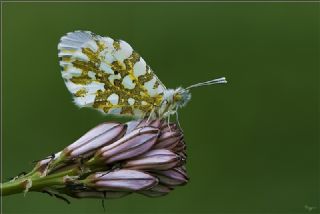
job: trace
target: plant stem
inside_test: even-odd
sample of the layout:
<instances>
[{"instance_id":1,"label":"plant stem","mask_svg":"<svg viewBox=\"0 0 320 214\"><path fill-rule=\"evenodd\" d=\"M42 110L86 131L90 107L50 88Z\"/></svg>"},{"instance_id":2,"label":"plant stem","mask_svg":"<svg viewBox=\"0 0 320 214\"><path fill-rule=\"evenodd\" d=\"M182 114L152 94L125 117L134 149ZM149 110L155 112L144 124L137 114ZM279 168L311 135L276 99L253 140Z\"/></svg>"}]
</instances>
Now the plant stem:
<instances>
[{"instance_id":1,"label":"plant stem","mask_svg":"<svg viewBox=\"0 0 320 214\"><path fill-rule=\"evenodd\" d=\"M24 176L15 180L10 181L3 183L1 183L1 195L4 196L20 193L27 191L42 191L44 188L49 187L55 185L65 185L65 176L73 176L78 174L80 170L76 169L70 169L65 171L46 176L41 176L41 174L39 173L30 173L26 175L28 176ZM28 184L31 184L31 188L27 189Z\"/></svg>"}]
</instances>

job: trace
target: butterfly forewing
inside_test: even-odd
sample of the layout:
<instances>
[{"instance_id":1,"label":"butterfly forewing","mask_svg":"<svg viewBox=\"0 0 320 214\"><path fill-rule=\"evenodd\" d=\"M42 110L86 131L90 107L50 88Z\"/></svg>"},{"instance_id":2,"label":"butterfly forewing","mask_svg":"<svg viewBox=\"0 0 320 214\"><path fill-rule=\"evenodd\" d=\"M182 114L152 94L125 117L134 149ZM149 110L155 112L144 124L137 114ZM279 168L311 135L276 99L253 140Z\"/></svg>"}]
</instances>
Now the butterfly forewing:
<instances>
[{"instance_id":1,"label":"butterfly forewing","mask_svg":"<svg viewBox=\"0 0 320 214\"><path fill-rule=\"evenodd\" d=\"M153 109L161 104L165 87L159 80L139 54L133 50L129 44L121 40L114 40L108 37L104 37L85 31L76 31L63 36L58 46L60 62L62 69L62 76L69 91L73 94L75 104L81 107L92 107L102 111L107 114L126 115L131 115L139 118L150 115Z\"/></svg>"}]
</instances>

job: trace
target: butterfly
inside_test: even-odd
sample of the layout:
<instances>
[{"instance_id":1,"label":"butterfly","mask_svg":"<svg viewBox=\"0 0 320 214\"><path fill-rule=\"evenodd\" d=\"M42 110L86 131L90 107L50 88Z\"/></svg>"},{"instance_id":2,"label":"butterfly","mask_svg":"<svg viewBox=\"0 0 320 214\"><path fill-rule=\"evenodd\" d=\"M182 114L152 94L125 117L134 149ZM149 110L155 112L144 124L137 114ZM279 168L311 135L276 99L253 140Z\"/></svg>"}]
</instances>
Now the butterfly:
<instances>
[{"instance_id":1,"label":"butterfly","mask_svg":"<svg viewBox=\"0 0 320 214\"><path fill-rule=\"evenodd\" d=\"M185 88L179 87L175 89L167 89L140 55L126 42L122 40L114 40L111 38L97 35L89 31L74 31L67 34L61 38L58 47L59 63L62 69L61 73L67 87L73 96L74 102L78 107L91 107L100 111L106 114L122 116L132 116L136 118L168 118L174 114L178 115L178 109L185 106L191 99L190 89L197 87L221 83L226 83L225 77L195 84Z\"/></svg>"}]
</instances>

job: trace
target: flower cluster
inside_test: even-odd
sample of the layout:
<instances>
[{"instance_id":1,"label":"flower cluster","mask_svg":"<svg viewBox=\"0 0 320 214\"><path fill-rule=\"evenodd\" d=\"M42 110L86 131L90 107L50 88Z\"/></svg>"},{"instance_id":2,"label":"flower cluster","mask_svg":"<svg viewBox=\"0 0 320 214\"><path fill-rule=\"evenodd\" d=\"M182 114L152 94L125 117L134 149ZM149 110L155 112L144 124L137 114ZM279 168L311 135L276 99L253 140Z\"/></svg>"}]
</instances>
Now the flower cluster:
<instances>
[{"instance_id":1,"label":"flower cluster","mask_svg":"<svg viewBox=\"0 0 320 214\"><path fill-rule=\"evenodd\" d=\"M79 139L61 151L45 159L38 162L34 171L39 172L41 177L57 177L63 174L63 184L42 188L46 191L54 191L60 194L65 194L77 198L117 198L125 196L131 193L138 193L146 196L155 197L166 195L176 187L187 183L188 179L185 166L186 160L186 146L183 138L183 134L176 124L172 123L169 124L160 120L147 121L146 119L139 121L133 121L123 124L115 122L109 122L101 124L90 130Z\"/></svg>"}]
</instances>

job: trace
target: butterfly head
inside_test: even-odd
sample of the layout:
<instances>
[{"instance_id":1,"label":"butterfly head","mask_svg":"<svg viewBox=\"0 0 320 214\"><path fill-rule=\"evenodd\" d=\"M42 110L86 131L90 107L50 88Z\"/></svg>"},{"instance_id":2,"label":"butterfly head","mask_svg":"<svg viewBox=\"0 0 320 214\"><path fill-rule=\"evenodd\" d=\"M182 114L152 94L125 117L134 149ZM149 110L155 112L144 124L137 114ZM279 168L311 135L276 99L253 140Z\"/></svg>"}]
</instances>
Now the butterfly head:
<instances>
[{"instance_id":1,"label":"butterfly head","mask_svg":"<svg viewBox=\"0 0 320 214\"><path fill-rule=\"evenodd\" d=\"M174 103L176 103L177 107L182 107L186 106L186 105L191 99L191 94L189 90L188 90L180 87L174 90L173 99Z\"/></svg>"},{"instance_id":2,"label":"butterfly head","mask_svg":"<svg viewBox=\"0 0 320 214\"><path fill-rule=\"evenodd\" d=\"M189 90L180 87L176 89L168 89L164 91L163 101L160 110L160 114L162 117L166 117L170 115L175 114L178 109L185 106L191 98L191 94L190 94Z\"/></svg>"},{"instance_id":3,"label":"butterfly head","mask_svg":"<svg viewBox=\"0 0 320 214\"><path fill-rule=\"evenodd\" d=\"M160 109L160 114L164 117L166 117L177 112L178 108L184 107L191 100L191 96L190 89L210 85L223 83L227 83L226 79L223 77L221 78L215 79L207 81L194 84L189 86L185 88L180 87L176 89L168 89L164 91L163 101L161 106Z\"/></svg>"},{"instance_id":4,"label":"butterfly head","mask_svg":"<svg viewBox=\"0 0 320 214\"><path fill-rule=\"evenodd\" d=\"M188 102L191 98L191 94L190 94L189 90L184 89L180 87L176 89L167 89L164 93L164 102L172 108L170 109L175 109L178 107L184 107Z\"/></svg>"}]
</instances>

